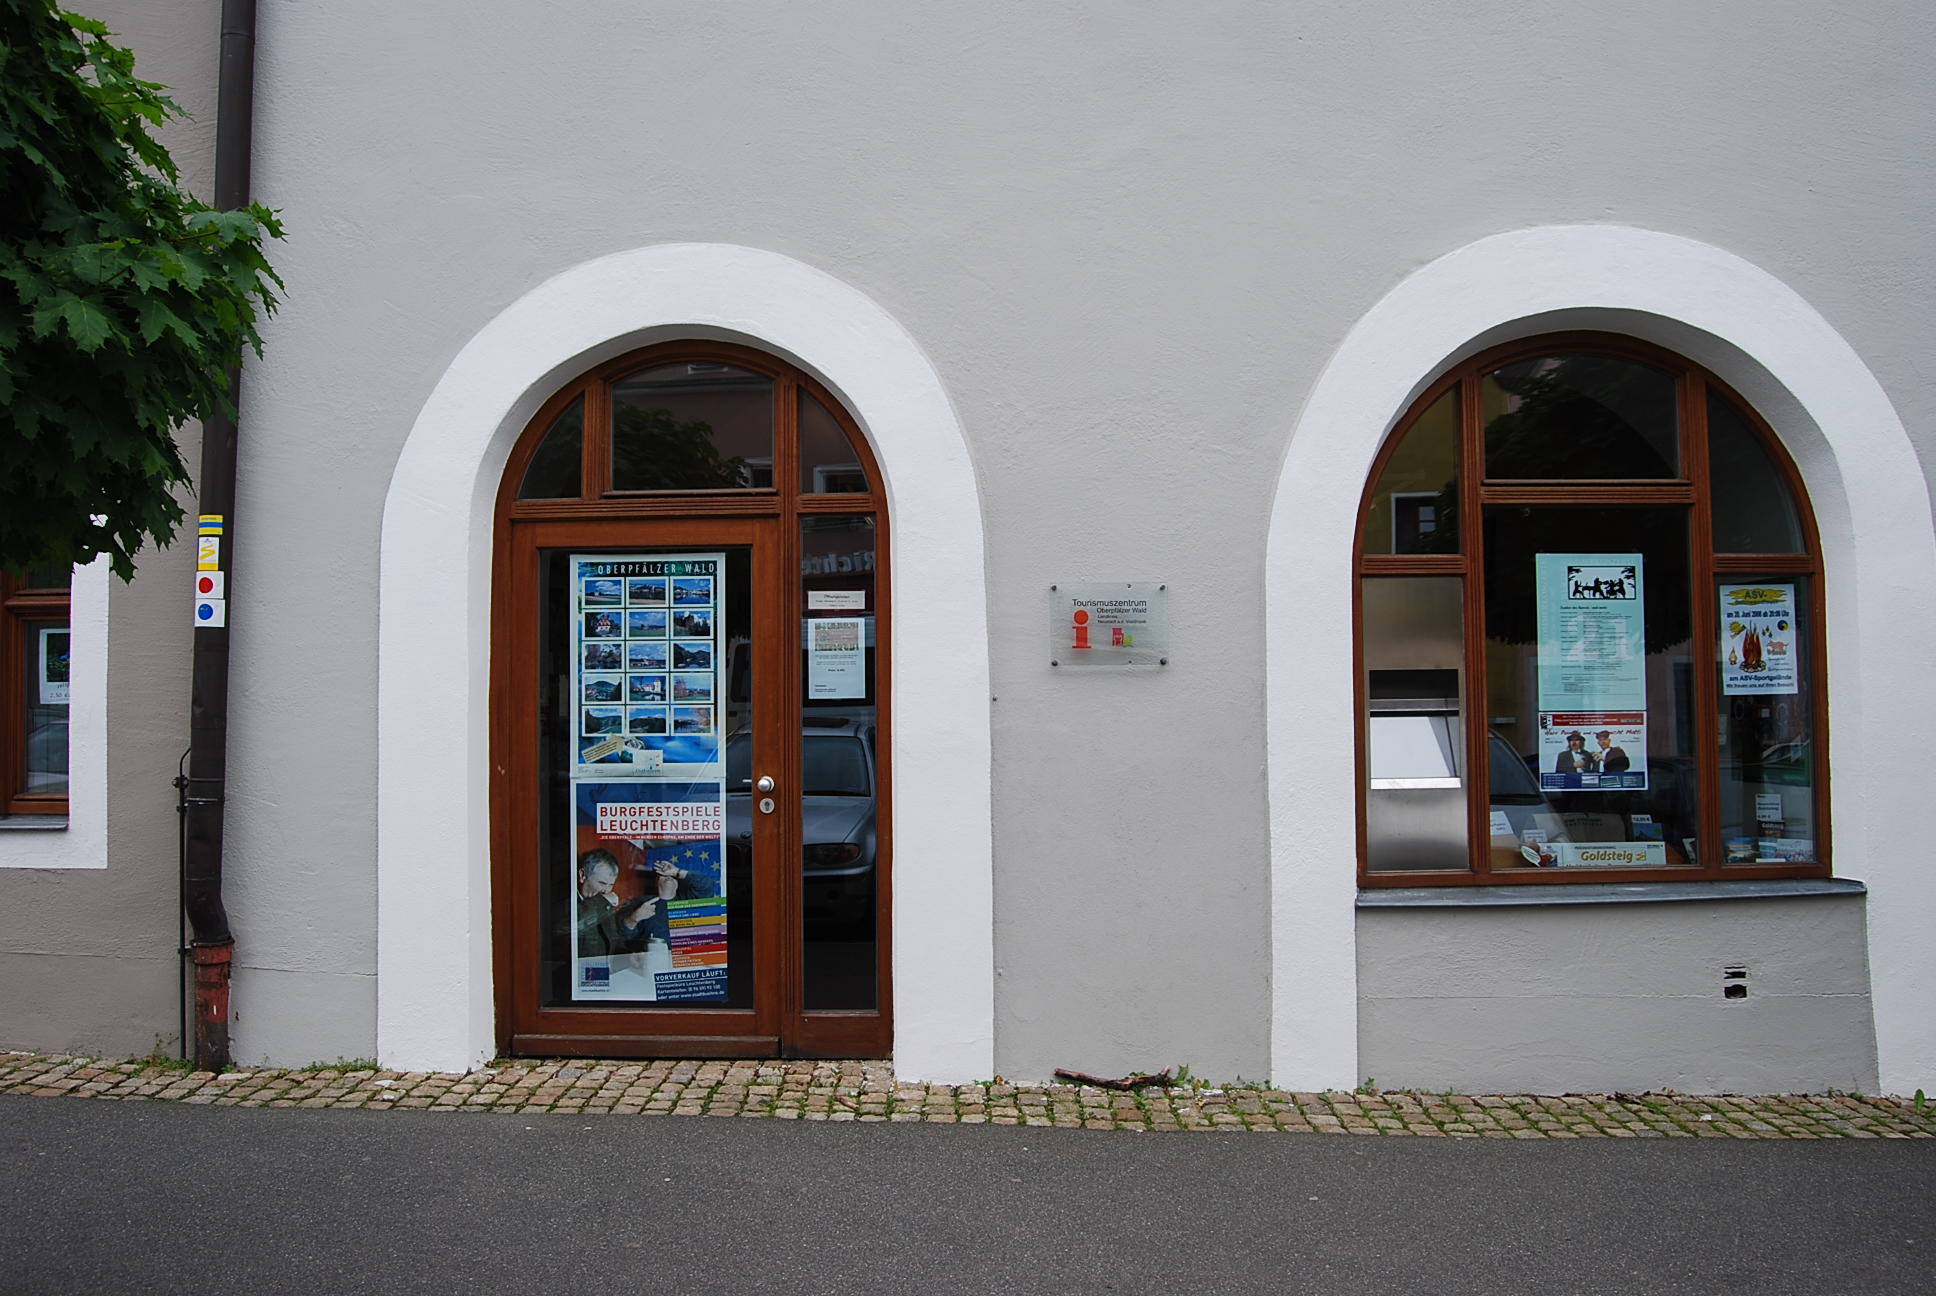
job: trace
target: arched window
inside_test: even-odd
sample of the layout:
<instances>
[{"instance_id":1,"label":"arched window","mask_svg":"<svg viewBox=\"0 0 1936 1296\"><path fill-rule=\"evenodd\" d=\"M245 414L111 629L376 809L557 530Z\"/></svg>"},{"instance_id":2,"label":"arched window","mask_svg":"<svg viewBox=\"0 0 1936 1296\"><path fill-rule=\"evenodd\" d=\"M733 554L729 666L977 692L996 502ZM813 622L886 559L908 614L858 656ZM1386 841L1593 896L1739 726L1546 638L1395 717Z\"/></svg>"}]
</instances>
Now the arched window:
<instances>
[{"instance_id":1,"label":"arched window","mask_svg":"<svg viewBox=\"0 0 1936 1296\"><path fill-rule=\"evenodd\" d=\"M1814 520L1796 470L1762 420L1713 376L1682 358L1622 336L1568 333L1490 349L1439 377L1403 417L1377 459L1361 510L1357 543L1360 713L1360 882L1371 886L1816 876L1829 873L1821 569Z\"/></svg>"}]
</instances>

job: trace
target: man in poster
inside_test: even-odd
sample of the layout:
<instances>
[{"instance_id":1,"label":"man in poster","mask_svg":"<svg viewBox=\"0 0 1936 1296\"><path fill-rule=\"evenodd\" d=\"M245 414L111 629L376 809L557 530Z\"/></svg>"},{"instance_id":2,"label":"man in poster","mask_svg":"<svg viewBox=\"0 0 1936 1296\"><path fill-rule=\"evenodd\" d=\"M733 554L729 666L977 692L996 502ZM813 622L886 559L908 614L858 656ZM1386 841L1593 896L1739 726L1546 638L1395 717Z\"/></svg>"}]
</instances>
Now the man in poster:
<instances>
[{"instance_id":1,"label":"man in poster","mask_svg":"<svg viewBox=\"0 0 1936 1296\"><path fill-rule=\"evenodd\" d=\"M577 953L580 958L595 958L635 952L642 948L648 924L658 907L658 900L644 897L624 902L614 893L620 869L614 854L604 848L584 852L579 859L577 873L579 902L576 926Z\"/></svg>"},{"instance_id":2,"label":"man in poster","mask_svg":"<svg viewBox=\"0 0 1936 1296\"><path fill-rule=\"evenodd\" d=\"M1558 774L1581 774L1597 772L1599 765L1597 757L1586 750L1584 735L1575 729L1566 736L1567 747L1555 757L1554 772Z\"/></svg>"}]
</instances>

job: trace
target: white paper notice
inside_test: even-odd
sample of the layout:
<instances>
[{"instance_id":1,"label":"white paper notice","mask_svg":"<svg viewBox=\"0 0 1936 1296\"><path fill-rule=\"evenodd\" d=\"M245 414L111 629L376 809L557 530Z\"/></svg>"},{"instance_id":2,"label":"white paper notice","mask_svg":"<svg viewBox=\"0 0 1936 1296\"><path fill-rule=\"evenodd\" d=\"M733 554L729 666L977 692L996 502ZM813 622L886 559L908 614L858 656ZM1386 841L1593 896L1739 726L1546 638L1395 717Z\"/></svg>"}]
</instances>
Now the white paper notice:
<instances>
[{"instance_id":1,"label":"white paper notice","mask_svg":"<svg viewBox=\"0 0 1936 1296\"><path fill-rule=\"evenodd\" d=\"M814 618L806 622L808 637L808 697L815 700L860 699L866 696L865 654L862 618Z\"/></svg>"},{"instance_id":2,"label":"white paper notice","mask_svg":"<svg viewBox=\"0 0 1936 1296\"><path fill-rule=\"evenodd\" d=\"M861 611L866 609L867 591L863 589L840 590L824 589L808 589L806 593L806 603L808 611L831 611L842 610Z\"/></svg>"}]
</instances>

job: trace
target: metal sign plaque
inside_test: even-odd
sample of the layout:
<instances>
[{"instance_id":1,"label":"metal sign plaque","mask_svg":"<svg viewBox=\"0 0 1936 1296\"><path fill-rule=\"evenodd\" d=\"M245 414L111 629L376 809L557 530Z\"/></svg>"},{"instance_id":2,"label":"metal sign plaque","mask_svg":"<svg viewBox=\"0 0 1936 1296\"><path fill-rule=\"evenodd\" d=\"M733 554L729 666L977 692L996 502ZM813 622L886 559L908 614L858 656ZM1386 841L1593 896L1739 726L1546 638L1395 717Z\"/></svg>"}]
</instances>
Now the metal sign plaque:
<instances>
[{"instance_id":1,"label":"metal sign plaque","mask_svg":"<svg viewBox=\"0 0 1936 1296\"><path fill-rule=\"evenodd\" d=\"M1050 587L1050 665L1066 669L1092 669L1166 666L1169 661L1167 604L1167 586L1161 582L1064 582Z\"/></svg>"}]
</instances>

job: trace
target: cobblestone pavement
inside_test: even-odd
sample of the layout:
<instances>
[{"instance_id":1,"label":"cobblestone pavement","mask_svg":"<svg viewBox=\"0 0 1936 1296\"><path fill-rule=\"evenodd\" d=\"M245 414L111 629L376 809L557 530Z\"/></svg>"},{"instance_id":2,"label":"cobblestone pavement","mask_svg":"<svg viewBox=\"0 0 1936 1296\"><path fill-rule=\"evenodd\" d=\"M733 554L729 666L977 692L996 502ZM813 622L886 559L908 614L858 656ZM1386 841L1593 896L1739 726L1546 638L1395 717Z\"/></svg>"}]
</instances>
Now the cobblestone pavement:
<instances>
[{"instance_id":1,"label":"cobblestone pavement","mask_svg":"<svg viewBox=\"0 0 1936 1296\"><path fill-rule=\"evenodd\" d=\"M731 1117L818 1121L976 1123L1138 1131L1203 1131L1538 1139L1615 1138L1859 1139L1936 1137L1936 1103L1864 1096L1699 1096L1674 1093L1487 1096L1412 1092L1295 1092L1241 1085L1146 1087L1128 1093L1070 1084L926 1084L898 1081L885 1061L504 1061L464 1074L401 1072L349 1065L306 1069L240 1069L214 1074L143 1061L113 1062L66 1055L0 1052L0 1093L258 1107L317 1107L508 1113L559 1112Z\"/></svg>"}]
</instances>

